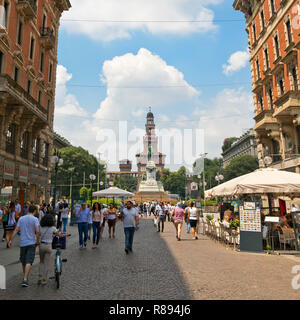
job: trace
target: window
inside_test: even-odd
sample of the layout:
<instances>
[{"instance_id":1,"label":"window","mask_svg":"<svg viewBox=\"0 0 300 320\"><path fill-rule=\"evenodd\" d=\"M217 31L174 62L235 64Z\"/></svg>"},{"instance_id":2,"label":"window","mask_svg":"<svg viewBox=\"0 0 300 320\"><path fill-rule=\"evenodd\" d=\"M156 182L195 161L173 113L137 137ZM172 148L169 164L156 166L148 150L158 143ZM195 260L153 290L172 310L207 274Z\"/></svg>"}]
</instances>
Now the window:
<instances>
[{"instance_id":1,"label":"window","mask_svg":"<svg viewBox=\"0 0 300 320\"><path fill-rule=\"evenodd\" d=\"M257 79L260 79L260 72L259 61L257 57L256 62L257 75Z\"/></svg>"},{"instance_id":2,"label":"window","mask_svg":"<svg viewBox=\"0 0 300 320\"><path fill-rule=\"evenodd\" d=\"M33 156L33 162L38 163L39 163L39 138L35 138L37 139L34 139L33 144L33 150L32 148Z\"/></svg>"},{"instance_id":3,"label":"window","mask_svg":"<svg viewBox=\"0 0 300 320\"><path fill-rule=\"evenodd\" d=\"M52 80L52 73L53 65L54 64L50 63L49 70L49 75L48 82L50 83Z\"/></svg>"},{"instance_id":4,"label":"window","mask_svg":"<svg viewBox=\"0 0 300 320\"><path fill-rule=\"evenodd\" d=\"M282 77L281 80L280 78L278 85L279 83L279 95L283 95L284 93L284 85Z\"/></svg>"},{"instance_id":5,"label":"window","mask_svg":"<svg viewBox=\"0 0 300 320\"><path fill-rule=\"evenodd\" d=\"M30 59L33 60L34 54L35 39L32 37L30 43Z\"/></svg>"},{"instance_id":6,"label":"window","mask_svg":"<svg viewBox=\"0 0 300 320\"><path fill-rule=\"evenodd\" d=\"M273 94L271 86L268 90L269 103L270 109L273 109Z\"/></svg>"},{"instance_id":7,"label":"window","mask_svg":"<svg viewBox=\"0 0 300 320\"><path fill-rule=\"evenodd\" d=\"M4 3L4 21L3 25L7 30L8 26L8 20L9 22L8 18L9 8L9 4L6 0Z\"/></svg>"},{"instance_id":8,"label":"window","mask_svg":"<svg viewBox=\"0 0 300 320\"><path fill-rule=\"evenodd\" d=\"M40 58L40 71L43 72L44 70L44 54L42 51Z\"/></svg>"},{"instance_id":9,"label":"window","mask_svg":"<svg viewBox=\"0 0 300 320\"><path fill-rule=\"evenodd\" d=\"M23 24L20 20L18 26L18 35L17 42L20 46L22 44L23 28Z\"/></svg>"},{"instance_id":10,"label":"window","mask_svg":"<svg viewBox=\"0 0 300 320\"><path fill-rule=\"evenodd\" d=\"M42 97L42 93L39 89L38 94L38 103L41 104Z\"/></svg>"},{"instance_id":11,"label":"window","mask_svg":"<svg viewBox=\"0 0 300 320\"><path fill-rule=\"evenodd\" d=\"M256 37L256 28L254 23L252 27L253 31L254 42L256 42L257 38Z\"/></svg>"},{"instance_id":12,"label":"window","mask_svg":"<svg viewBox=\"0 0 300 320\"><path fill-rule=\"evenodd\" d=\"M286 27L287 37L287 41L288 41L287 45L290 45L292 41L292 37L291 28L290 20L287 20L285 23Z\"/></svg>"},{"instance_id":13,"label":"window","mask_svg":"<svg viewBox=\"0 0 300 320\"><path fill-rule=\"evenodd\" d=\"M6 152L13 154L15 153L15 126L14 124L10 124L8 128L8 130L6 136Z\"/></svg>"},{"instance_id":14,"label":"window","mask_svg":"<svg viewBox=\"0 0 300 320\"><path fill-rule=\"evenodd\" d=\"M27 130L23 135L22 137L21 144L21 157L25 159L29 158L28 157L28 150L29 134Z\"/></svg>"},{"instance_id":15,"label":"window","mask_svg":"<svg viewBox=\"0 0 300 320\"><path fill-rule=\"evenodd\" d=\"M28 80L27 83L27 91L30 95L31 93L31 80Z\"/></svg>"},{"instance_id":16,"label":"window","mask_svg":"<svg viewBox=\"0 0 300 320\"><path fill-rule=\"evenodd\" d=\"M265 28L264 14L263 9L260 13L261 22L262 30Z\"/></svg>"},{"instance_id":17,"label":"window","mask_svg":"<svg viewBox=\"0 0 300 320\"><path fill-rule=\"evenodd\" d=\"M275 9L274 0L270 0L271 15L274 15L275 11Z\"/></svg>"},{"instance_id":18,"label":"window","mask_svg":"<svg viewBox=\"0 0 300 320\"><path fill-rule=\"evenodd\" d=\"M48 165L49 149L49 145L48 143L44 143L43 145L42 154L43 162L43 164L46 168Z\"/></svg>"},{"instance_id":19,"label":"window","mask_svg":"<svg viewBox=\"0 0 300 320\"><path fill-rule=\"evenodd\" d=\"M262 112L264 108L263 105L263 99L262 95L260 95L257 97L258 101L258 107L260 112Z\"/></svg>"},{"instance_id":20,"label":"window","mask_svg":"<svg viewBox=\"0 0 300 320\"><path fill-rule=\"evenodd\" d=\"M44 30L46 27L46 16L44 13L42 23L42 29Z\"/></svg>"},{"instance_id":21,"label":"window","mask_svg":"<svg viewBox=\"0 0 300 320\"><path fill-rule=\"evenodd\" d=\"M14 72L14 81L18 83L19 79L19 71L18 67L15 67Z\"/></svg>"},{"instance_id":22,"label":"window","mask_svg":"<svg viewBox=\"0 0 300 320\"><path fill-rule=\"evenodd\" d=\"M266 71L267 70L269 69L269 63L268 50L266 47L264 50L265 60Z\"/></svg>"},{"instance_id":23,"label":"window","mask_svg":"<svg viewBox=\"0 0 300 320\"><path fill-rule=\"evenodd\" d=\"M0 73L4 72L3 71L4 57L3 51L2 53L0 50Z\"/></svg>"},{"instance_id":24,"label":"window","mask_svg":"<svg viewBox=\"0 0 300 320\"><path fill-rule=\"evenodd\" d=\"M280 56L279 43L278 36L277 34L274 38L275 50L276 55L276 59Z\"/></svg>"},{"instance_id":25,"label":"window","mask_svg":"<svg viewBox=\"0 0 300 320\"><path fill-rule=\"evenodd\" d=\"M298 89L298 80L296 67L295 66L292 70L292 74L293 84L294 90L297 91Z\"/></svg>"}]
</instances>

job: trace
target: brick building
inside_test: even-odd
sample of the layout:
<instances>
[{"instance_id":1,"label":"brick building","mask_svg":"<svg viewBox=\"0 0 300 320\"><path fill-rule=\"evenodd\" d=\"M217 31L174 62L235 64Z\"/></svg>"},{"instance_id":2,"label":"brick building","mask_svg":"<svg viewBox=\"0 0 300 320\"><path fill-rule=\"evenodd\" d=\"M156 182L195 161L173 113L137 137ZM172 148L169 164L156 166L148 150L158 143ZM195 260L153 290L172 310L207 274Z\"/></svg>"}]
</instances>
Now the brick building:
<instances>
[{"instance_id":1,"label":"brick building","mask_svg":"<svg viewBox=\"0 0 300 320\"><path fill-rule=\"evenodd\" d=\"M27 200L39 201L44 198L48 202L50 187L49 183L50 175L50 157L53 146L53 124L56 77L58 33L61 15L63 11L68 10L71 6L69 0L0 0L0 148L0 188L12 187L12 199L18 198L22 201Z\"/></svg>"},{"instance_id":2,"label":"brick building","mask_svg":"<svg viewBox=\"0 0 300 320\"><path fill-rule=\"evenodd\" d=\"M300 173L300 100L299 83L300 35L299 31L300 25L299 21L300 7L298 0L235 0L233 5L235 9L244 12L246 20L246 30L248 34L252 82L255 106L255 118L256 123L254 129L256 131L258 158L262 159L268 155L274 160L271 166L276 168Z\"/></svg>"}]
</instances>

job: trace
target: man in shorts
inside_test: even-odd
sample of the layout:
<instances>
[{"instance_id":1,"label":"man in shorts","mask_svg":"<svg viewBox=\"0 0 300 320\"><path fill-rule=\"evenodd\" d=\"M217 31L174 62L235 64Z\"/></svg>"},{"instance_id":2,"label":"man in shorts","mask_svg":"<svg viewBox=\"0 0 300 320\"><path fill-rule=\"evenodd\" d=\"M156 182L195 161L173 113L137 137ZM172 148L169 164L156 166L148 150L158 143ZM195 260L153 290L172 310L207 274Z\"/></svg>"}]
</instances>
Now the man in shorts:
<instances>
[{"instance_id":1,"label":"man in shorts","mask_svg":"<svg viewBox=\"0 0 300 320\"><path fill-rule=\"evenodd\" d=\"M22 283L22 287L28 287L28 278L30 271L32 265L35 257L36 245L39 245L40 237L40 229L39 220L35 216L37 213L37 209L35 205L30 205L28 214L26 216L22 216L19 220L16 228L13 233L12 238L7 245L10 247L12 246L12 242L19 230L20 232L20 260L22 264L24 277Z\"/></svg>"}]
</instances>

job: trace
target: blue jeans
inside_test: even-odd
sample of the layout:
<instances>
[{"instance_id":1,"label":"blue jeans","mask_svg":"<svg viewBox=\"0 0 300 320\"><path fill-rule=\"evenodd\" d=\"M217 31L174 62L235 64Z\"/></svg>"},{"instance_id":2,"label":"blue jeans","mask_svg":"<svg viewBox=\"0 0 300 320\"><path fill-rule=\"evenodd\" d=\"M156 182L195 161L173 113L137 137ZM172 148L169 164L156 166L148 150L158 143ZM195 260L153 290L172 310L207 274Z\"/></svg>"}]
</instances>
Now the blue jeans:
<instances>
[{"instance_id":1,"label":"blue jeans","mask_svg":"<svg viewBox=\"0 0 300 320\"><path fill-rule=\"evenodd\" d=\"M68 218L62 218L63 226L63 232L66 232L66 227L68 222Z\"/></svg>"},{"instance_id":2,"label":"blue jeans","mask_svg":"<svg viewBox=\"0 0 300 320\"><path fill-rule=\"evenodd\" d=\"M126 227L124 228L125 238L125 248L132 249L133 240L134 236L135 228L133 227Z\"/></svg>"},{"instance_id":3,"label":"blue jeans","mask_svg":"<svg viewBox=\"0 0 300 320\"><path fill-rule=\"evenodd\" d=\"M85 244L86 243L88 239L88 224L86 223L78 223L79 240L80 247L81 246L83 246L83 240ZM83 239L83 235L82 235L84 232L84 241Z\"/></svg>"},{"instance_id":4,"label":"blue jeans","mask_svg":"<svg viewBox=\"0 0 300 320\"><path fill-rule=\"evenodd\" d=\"M100 222L93 222L93 244L97 244L97 245L99 244L100 236L100 231L101 229Z\"/></svg>"},{"instance_id":5,"label":"blue jeans","mask_svg":"<svg viewBox=\"0 0 300 320\"><path fill-rule=\"evenodd\" d=\"M187 233L190 233L190 223L187 223Z\"/></svg>"}]
</instances>

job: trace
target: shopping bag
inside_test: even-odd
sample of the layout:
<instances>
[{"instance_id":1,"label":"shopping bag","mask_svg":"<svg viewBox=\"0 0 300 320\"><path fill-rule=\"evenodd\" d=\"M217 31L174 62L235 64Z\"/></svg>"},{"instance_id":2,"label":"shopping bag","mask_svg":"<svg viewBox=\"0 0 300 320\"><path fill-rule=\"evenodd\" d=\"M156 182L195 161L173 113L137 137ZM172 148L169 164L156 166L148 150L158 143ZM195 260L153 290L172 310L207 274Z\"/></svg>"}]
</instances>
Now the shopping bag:
<instances>
[{"instance_id":1,"label":"shopping bag","mask_svg":"<svg viewBox=\"0 0 300 320\"><path fill-rule=\"evenodd\" d=\"M157 226L158 220L158 218L154 218L154 226Z\"/></svg>"}]
</instances>

